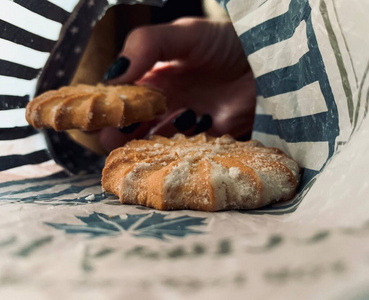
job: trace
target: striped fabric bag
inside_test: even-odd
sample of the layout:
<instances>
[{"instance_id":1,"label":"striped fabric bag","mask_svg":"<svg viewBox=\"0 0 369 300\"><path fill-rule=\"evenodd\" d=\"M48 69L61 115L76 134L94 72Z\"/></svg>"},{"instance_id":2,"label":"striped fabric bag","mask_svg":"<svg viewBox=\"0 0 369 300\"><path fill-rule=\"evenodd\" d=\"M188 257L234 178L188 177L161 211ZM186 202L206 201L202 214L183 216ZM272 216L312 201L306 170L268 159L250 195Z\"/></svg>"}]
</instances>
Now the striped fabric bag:
<instances>
[{"instance_id":1,"label":"striped fabric bag","mask_svg":"<svg viewBox=\"0 0 369 300\"><path fill-rule=\"evenodd\" d=\"M256 117L253 132L253 138L262 141L264 145L278 147L299 162L303 168L302 183L299 190L311 187L317 176L324 168L335 153L349 140L351 136L360 126L368 111L369 99L369 39L363 39L367 34L367 23L353 23L353 18L365 20L365 13L369 8L369 3L365 1L303 0L258 0L254 1L234 0L224 0L220 2L227 10L241 41L256 79L257 99ZM302 199L301 195L288 205L290 209L295 208Z\"/></svg>"},{"instance_id":2,"label":"striped fabric bag","mask_svg":"<svg viewBox=\"0 0 369 300\"><path fill-rule=\"evenodd\" d=\"M50 132L42 133L29 126L25 119L25 107L27 103L36 94L68 84L77 65L92 28L101 15L109 7L106 1L54 1L29 1L18 0L14 1L2 1L0 8L0 94L1 132L0 139L1 146L0 181L6 181L21 178L31 178L48 176L67 169L74 173L77 172L78 167L75 163L79 161L84 165L95 165L86 161L88 153L80 147L70 141L66 135ZM79 156L77 160L72 159L75 155ZM100 6L93 10L94 5ZM63 167L58 166L54 159Z\"/></svg>"},{"instance_id":3,"label":"striped fabric bag","mask_svg":"<svg viewBox=\"0 0 369 300\"><path fill-rule=\"evenodd\" d=\"M253 137L268 146L279 147L299 162L303 169L302 183L299 189L310 188L316 177L339 148L347 142L351 135L359 126L368 111L368 64L364 45L360 45L360 52L356 50L358 41L352 38L352 32L344 31L342 27L345 16L339 13L345 9L343 2L328 0L282 0L254 1L233 0L221 2L227 10L243 45L256 79L258 98ZM36 94L68 84L77 65L92 29L96 22L115 1L56 1L43 1L37 2L17 0L2 2L0 14L0 107L2 116L0 120L0 181L6 181L55 175L64 177L67 173L78 174L82 172L98 173L103 165L103 159L75 143L65 134L51 131L39 132L29 126L24 119L25 105ZM303 198L301 193L286 207L295 208ZM355 29L356 37L366 33L364 26Z\"/></svg>"},{"instance_id":4,"label":"striped fabric bag","mask_svg":"<svg viewBox=\"0 0 369 300\"><path fill-rule=\"evenodd\" d=\"M25 120L25 108L28 101L38 94L51 89L55 89L69 84L80 60L94 26L110 6L122 3L132 4L136 1L114 0L40 0L36 1L20 0L11 1L5 0L0 2L0 181L5 189L3 194L0 186L1 199L9 199L9 187L14 185L14 189L26 183L39 191L38 196L49 198L57 195L48 193L42 194L41 190L52 180L55 186L60 178L66 178L72 174L91 173L99 173L103 167L104 159L76 143L65 133L58 133L51 130L38 131L32 128ZM166 0L148 0L139 2L154 5L162 5ZM72 184L63 192L67 195L76 193ZM99 186L98 175L95 184ZM68 180L73 182L73 177Z\"/></svg>"}]
</instances>

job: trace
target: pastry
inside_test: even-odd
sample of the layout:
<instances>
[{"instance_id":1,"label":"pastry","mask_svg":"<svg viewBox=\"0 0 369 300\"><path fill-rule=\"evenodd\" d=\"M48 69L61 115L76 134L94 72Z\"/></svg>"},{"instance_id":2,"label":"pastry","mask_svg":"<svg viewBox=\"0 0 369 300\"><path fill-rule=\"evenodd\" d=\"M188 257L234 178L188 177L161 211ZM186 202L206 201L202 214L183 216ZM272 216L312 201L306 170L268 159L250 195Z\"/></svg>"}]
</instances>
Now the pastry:
<instances>
[{"instance_id":1,"label":"pastry","mask_svg":"<svg viewBox=\"0 0 369 300\"><path fill-rule=\"evenodd\" d=\"M100 129L106 127L123 127L138 122L151 121L156 115L166 112L166 97L158 90L144 86L133 85L113 86L105 86L101 84L94 86L80 84L76 86L63 87L58 90L53 90L44 93L29 102L26 108L26 119L34 128L52 128L58 131L62 131L70 129L79 129L87 131Z\"/></svg>"},{"instance_id":2,"label":"pastry","mask_svg":"<svg viewBox=\"0 0 369 300\"><path fill-rule=\"evenodd\" d=\"M148 140L133 140L124 146L113 151L107 158L103 172L102 185L105 191L117 195L122 203L143 205L161 210L184 209L207 211L215 211L233 209L255 209L278 201L291 199L295 194L300 175L300 169L297 163L288 157L280 149L264 147L259 141L240 142L227 135L217 138L202 134L188 138L181 134L177 134L171 139L155 136Z\"/></svg>"}]
</instances>

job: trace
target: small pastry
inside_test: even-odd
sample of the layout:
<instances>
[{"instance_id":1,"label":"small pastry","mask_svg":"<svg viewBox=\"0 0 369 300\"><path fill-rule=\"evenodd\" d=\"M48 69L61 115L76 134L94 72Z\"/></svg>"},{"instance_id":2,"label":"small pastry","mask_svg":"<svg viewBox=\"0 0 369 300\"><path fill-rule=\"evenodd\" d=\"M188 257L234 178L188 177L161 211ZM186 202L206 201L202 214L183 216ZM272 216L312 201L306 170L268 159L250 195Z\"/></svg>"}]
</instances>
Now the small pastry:
<instances>
[{"instance_id":1,"label":"small pastry","mask_svg":"<svg viewBox=\"0 0 369 300\"><path fill-rule=\"evenodd\" d=\"M79 84L81 85L63 87L58 90L54 90L43 93L27 104L26 111L26 119L34 128L52 128L57 131L62 131L72 129L80 129L86 131L101 129L105 127L122 127L127 126L133 123L149 121L166 111L166 98L161 91L145 86L133 85L111 86L105 86L101 84L94 86Z\"/></svg>"}]
</instances>

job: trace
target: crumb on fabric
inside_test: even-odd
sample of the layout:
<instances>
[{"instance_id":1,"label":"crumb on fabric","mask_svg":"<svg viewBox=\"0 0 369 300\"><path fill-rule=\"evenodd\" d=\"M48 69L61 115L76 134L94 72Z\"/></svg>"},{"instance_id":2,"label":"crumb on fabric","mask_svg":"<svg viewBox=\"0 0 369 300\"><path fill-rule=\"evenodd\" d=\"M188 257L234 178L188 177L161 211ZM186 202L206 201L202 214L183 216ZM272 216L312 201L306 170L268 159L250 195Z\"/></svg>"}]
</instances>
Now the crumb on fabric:
<instances>
[{"instance_id":1,"label":"crumb on fabric","mask_svg":"<svg viewBox=\"0 0 369 300\"><path fill-rule=\"evenodd\" d=\"M94 201L95 199L95 195L93 194L91 194L89 195L85 198L87 201Z\"/></svg>"}]
</instances>

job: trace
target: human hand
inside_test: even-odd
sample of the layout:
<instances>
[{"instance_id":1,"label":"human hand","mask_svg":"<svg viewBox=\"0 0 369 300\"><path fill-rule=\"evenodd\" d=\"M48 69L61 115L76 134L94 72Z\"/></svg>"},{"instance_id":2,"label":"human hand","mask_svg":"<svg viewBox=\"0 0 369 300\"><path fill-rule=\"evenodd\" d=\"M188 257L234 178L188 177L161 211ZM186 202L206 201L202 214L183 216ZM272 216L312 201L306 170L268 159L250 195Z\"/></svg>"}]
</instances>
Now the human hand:
<instances>
[{"instance_id":1,"label":"human hand","mask_svg":"<svg viewBox=\"0 0 369 300\"><path fill-rule=\"evenodd\" d=\"M105 128L100 135L100 141L107 150L111 150L134 138L140 138L154 134L170 136L179 130L188 135L197 133L204 128L210 135L217 136L228 133L237 138L249 134L252 128L255 106L255 90L252 72L248 64L240 42L230 22L217 22L196 18L184 18L168 24L148 26L136 29L128 36L120 58L107 72L108 84L121 84L128 83L145 84L162 89L168 98L168 112L154 121L123 129L125 133L113 128ZM196 125L196 117L202 121L202 125ZM208 120L211 115L212 123Z\"/></svg>"}]
</instances>

